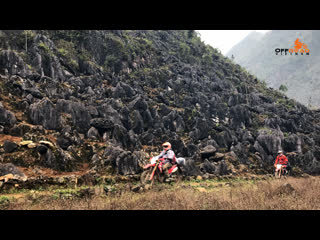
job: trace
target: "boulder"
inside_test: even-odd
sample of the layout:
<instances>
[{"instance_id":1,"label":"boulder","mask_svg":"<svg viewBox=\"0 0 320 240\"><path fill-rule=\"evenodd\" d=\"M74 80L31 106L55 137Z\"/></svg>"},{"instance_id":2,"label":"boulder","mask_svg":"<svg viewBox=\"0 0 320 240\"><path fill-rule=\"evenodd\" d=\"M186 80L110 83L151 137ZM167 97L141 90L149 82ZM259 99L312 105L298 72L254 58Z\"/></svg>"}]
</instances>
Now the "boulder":
<instances>
[{"instance_id":1,"label":"boulder","mask_svg":"<svg viewBox=\"0 0 320 240\"><path fill-rule=\"evenodd\" d=\"M40 90L34 87L32 88L23 88L23 89L27 95L28 94L29 94L36 98L41 99L43 98L43 94L39 91Z\"/></svg>"},{"instance_id":2,"label":"boulder","mask_svg":"<svg viewBox=\"0 0 320 240\"><path fill-rule=\"evenodd\" d=\"M189 136L195 141L200 140L202 140L208 137L209 133L209 126L206 119L198 118L197 116L194 128L194 130L190 132Z\"/></svg>"},{"instance_id":3,"label":"boulder","mask_svg":"<svg viewBox=\"0 0 320 240\"><path fill-rule=\"evenodd\" d=\"M117 173L121 175L127 175L136 174L140 172L141 170L139 163L138 155L136 154L131 153L133 152L123 150L121 147L112 145L106 148L102 156L103 160L102 163L104 164L99 166L96 166L96 169L102 169L106 167L107 166L111 166L116 172ZM97 161L96 163L101 163L101 161Z\"/></svg>"},{"instance_id":4,"label":"boulder","mask_svg":"<svg viewBox=\"0 0 320 240\"><path fill-rule=\"evenodd\" d=\"M92 118L100 117L99 116L99 112L98 114L97 108L91 105L87 106L87 109Z\"/></svg>"},{"instance_id":5,"label":"boulder","mask_svg":"<svg viewBox=\"0 0 320 240\"><path fill-rule=\"evenodd\" d=\"M112 88L112 96L115 98L131 98L137 93L127 84L122 82L118 82L120 83L117 83L116 87Z\"/></svg>"},{"instance_id":6,"label":"boulder","mask_svg":"<svg viewBox=\"0 0 320 240\"><path fill-rule=\"evenodd\" d=\"M220 162L216 163L215 170L214 174L217 175L229 175L227 174L231 173L231 171L228 166L226 162L224 161L226 160L221 160Z\"/></svg>"},{"instance_id":7,"label":"boulder","mask_svg":"<svg viewBox=\"0 0 320 240\"><path fill-rule=\"evenodd\" d=\"M26 178L26 175L19 170L18 169L16 166L11 163L7 163L3 164L0 163L0 176L4 176L10 174L12 174L14 178L14 176L15 176L22 178Z\"/></svg>"},{"instance_id":8,"label":"boulder","mask_svg":"<svg viewBox=\"0 0 320 240\"><path fill-rule=\"evenodd\" d=\"M141 134L143 132L144 128L144 123L141 115L139 111L138 110L134 110L132 114L132 118L131 122L132 130L137 134Z\"/></svg>"},{"instance_id":9,"label":"boulder","mask_svg":"<svg viewBox=\"0 0 320 240\"><path fill-rule=\"evenodd\" d=\"M147 110L148 106L145 100L140 96L137 97L132 101L128 104L129 109L132 110L137 110L141 113L146 110Z\"/></svg>"},{"instance_id":10,"label":"boulder","mask_svg":"<svg viewBox=\"0 0 320 240\"><path fill-rule=\"evenodd\" d=\"M112 102L102 104L97 107L97 112L98 110L99 116L100 118L104 118L107 119L116 124L122 124L121 121L121 117L118 111L115 109L119 103L115 101L110 101ZM118 107L120 107L119 105Z\"/></svg>"},{"instance_id":11,"label":"boulder","mask_svg":"<svg viewBox=\"0 0 320 240\"><path fill-rule=\"evenodd\" d=\"M208 158L215 155L215 153L217 150L214 146L210 145L209 145L205 147L200 151L201 157L203 159Z\"/></svg>"},{"instance_id":12,"label":"boulder","mask_svg":"<svg viewBox=\"0 0 320 240\"><path fill-rule=\"evenodd\" d=\"M140 142L139 139L135 133L131 130L128 133L127 129L120 125L115 124L113 131L112 129L111 137L116 143L121 144L124 148L133 150L135 148L140 146Z\"/></svg>"},{"instance_id":13,"label":"boulder","mask_svg":"<svg viewBox=\"0 0 320 240\"><path fill-rule=\"evenodd\" d=\"M197 145L190 143L191 144L187 144L185 149L184 154L187 157L191 157L195 155L198 155L199 149Z\"/></svg>"},{"instance_id":14,"label":"boulder","mask_svg":"<svg viewBox=\"0 0 320 240\"><path fill-rule=\"evenodd\" d=\"M60 121L59 117L60 117L59 113L56 109L55 105L47 98L44 98L38 102L31 104L29 108L29 118L32 124L38 125L42 125L45 128L51 130L59 130L61 126L60 125Z\"/></svg>"},{"instance_id":15,"label":"boulder","mask_svg":"<svg viewBox=\"0 0 320 240\"><path fill-rule=\"evenodd\" d=\"M201 174L200 169L195 163L195 161L191 158L186 158L186 162L184 167L184 171L186 176L197 176Z\"/></svg>"},{"instance_id":16,"label":"boulder","mask_svg":"<svg viewBox=\"0 0 320 240\"><path fill-rule=\"evenodd\" d=\"M216 142L219 146L219 147L223 148L230 149L231 145L237 141L237 139L235 135L228 129L224 129L224 130L215 135L214 138Z\"/></svg>"},{"instance_id":17,"label":"boulder","mask_svg":"<svg viewBox=\"0 0 320 240\"><path fill-rule=\"evenodd\" d=\"M73 144L73 142L71 138L63 136L64 135L60 135L59 137L58 135L57 142L57 143L62 149L67 150L69 146Z\"/></svg>"},{"instance_id":18,"label":"boulder","mask_svg":"<svg viewBox=\"0 0 320 240\"><path fill-rule=\"evenodd\" d=\"M6 140L3 144L4 151L7 153L11 153L12 152L17 148L17 144L13 142Z\"/></svg>"},{"instance_id":19,"label":"boulder","mask_svg":"<svg viewBox=\"0 0 320 240\"><path fill-rule=\"evenodd\" d=\"M283 149L282 148L282 143L284 136L281 130L271 129L263 129L258 132L258 136L255 141L254 146L255 150L261 154L262 160L266 162L267 163L272 164L272 163L274 156L276 156L278 151Z\"/></svg>"},{"instance_id":20,"label":"boulder","mask_svg":"<svg viewBox=\"0 0 320 240\"><path fill-rule=\"evenodd\" d=\"M200 165L200 169L203 173L207 173L214 174L215 172L215 165L210 162L206 159L205 159L203 163Z\"/></svg>"},{"instance_id":21,"label":"boulder","mask_svg":"<svg viewBox=\"0 0 320 240\"><path fill-rule=\"evenodd\" d=\"M71 100L58 99L56 106L58 112L60 113L62 112L67 113L71 115L72 122L73 124L80 133L85 133L90 127L90 123L91 117L90 113L87 108L83 103L79 102L75 102Z\"/></svg>"},{"instance_id":22,"label":"boulder","mask_svg":"<svg viewBox=\"0 0 320 240\"><path fill-rule=\"evenodd\" d=\"M87 137L91 139L96 140L100 139L99 131L94 127L93 126L88 130L87 135Z\"/></svg>"},{"instance_id":23,"label":"boulder","mask_svg":"<svg viewBox=\"0 0 320 240\"><path fill-rule=\"evenodd\" d=\"M10 127L14 126L14 125L17 121L15 115L10 111L5 109L1 101L0 104L0 124L4 126L8 126Z\"/></svg>"},{"instance_id":24,"label":"boulder","mask_svg":"<svg viewBox=\"0 0 320 240\"><path fill-rule=\"evenodd\" d=\"M48 148L45 150L46 146L42 147L38 146L37 149L41 155L40 156L40 161L42 166L53 169L57 171L73 171L76 164L75 160L70 154L70 153L59 148L52 149Z\"/></svg>"},{"instance_id":25,"label":"boulder","mask_svg":"<svg viewBox=\"0 0 320 240\"><path fill-rule=\"evenodd\" d=\"M94 118L90 120L90 125L94 127L101 133L111 130L114 126L114 122L112 120L105 118Z\"/></svg>"},{"instance_id":26,"label":"boulder","mask_svg":"<svg viewBox=\"0 0 320 240\"><path fill-rule=\"evenodd\" d=\"M237 105L230 108L230 114L231 126L236 129L236 128L246 126L244 127L250 126L252 122L251 118L251 112L249 111L247 106L243 104L239 104L241 105Z\"/></svg>"},{"instance_id":27,"label":"boulder","mask_svg":"<svg viewBox=\"0 0 320 240\"><path fill-rule=\"evenodd\" d=\"M224 158L225 154L217 152L216 152L214 156L210 157L209 160L217 162L218 161L222 160Z\"/></svg>"},{"instance_id":28,"label":"boulder","mask_svg":"<svg viewBox=\"0 0 320 240\"><path fill-rule=\"evenodd\" d=\"M295 134L293 134L283 140L283 150L287 152L296 152L301 153L301 138Z\"/></svg>"},{"instance_id":29,"label":"boulder","mask_svg":"<svg viewBox=\"0 0 320 240\"><path fill-rule=\"evenodd\" d=\"M144 125L144 130L148 129L153 127L153 124L154 120L150 111L149 110L148 108L147 110L142 113L142 117Z\"/></svg>"},{"instance_id":30,"label":"boulder","mask_svg":"<svg viewBox=\"0 0 320 240\"><path fill-rule=\"evenodd\" d=\"M22 136L26 133L31 131L31 127L27 124L19 123L20 124L15 124L10 130L9 128L8 134L9 134L13 136Z\"/></svg>"},{"instance_id":31,"label":"boulder","mask_svg":"<svg viewBox=\"0 0 320 240\"><path fill-rule=\"evenodd\" d=\"M0 53L0 69L2 72L5 68L10 75L20 75L21 77L25 77L26 75L26 71L27 69L25 64L23 60L15 51L11 50L2 50Z\"/></svg>"},{"instance_id":32,"label":"boulder","mask_svg":"<svg viewBox=\"0 0 320 240\"><path fill-rule=\"evenodd\" d=\"M82 140L79 134L75 128L72 132L72 130L70 126L66 126L61 130L59 135L57 138L57 143L62 149L67 150L67 148L71 145L81 145L83 141Z\"/></svg>"},{"instance_id":33,"label":"boulder","mask_svg":"<svg viewBox=\"0 0 320 240\"><path fill-rule=\"evenodd\" d=\"M141 143L145 145L152 145L154 141L155 137L153 134L148 131L143 133L142 132L140 139Z\"/></svg>"}]
</instances>

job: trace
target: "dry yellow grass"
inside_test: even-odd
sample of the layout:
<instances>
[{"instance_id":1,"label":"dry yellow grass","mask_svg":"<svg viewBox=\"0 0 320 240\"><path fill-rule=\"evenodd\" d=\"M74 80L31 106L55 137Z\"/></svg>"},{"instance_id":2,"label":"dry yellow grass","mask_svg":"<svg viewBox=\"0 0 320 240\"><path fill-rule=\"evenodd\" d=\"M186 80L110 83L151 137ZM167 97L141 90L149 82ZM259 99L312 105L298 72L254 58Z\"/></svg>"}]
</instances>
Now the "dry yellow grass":
<instances>
[{"instance_id":1,"label":"dry yellow grass","mask_svg":"<svg viewBox=\"0 0 320 240\"><path fill-rule=\"evenodd\" d=\"M252 182L253 181L232 181L231 183L207 181L197 182L184 182L175 186L161 184L155 186L150 190L140 193L135 193L130 191L104 196L95 196L90 199L53 199L51 195L42 195L38 198L15 201L11 201L7 209L22 209L65 210L320 210L320 177L297 178L289 177L286 179L275 179Z\"/></svg>"}]
</instances>

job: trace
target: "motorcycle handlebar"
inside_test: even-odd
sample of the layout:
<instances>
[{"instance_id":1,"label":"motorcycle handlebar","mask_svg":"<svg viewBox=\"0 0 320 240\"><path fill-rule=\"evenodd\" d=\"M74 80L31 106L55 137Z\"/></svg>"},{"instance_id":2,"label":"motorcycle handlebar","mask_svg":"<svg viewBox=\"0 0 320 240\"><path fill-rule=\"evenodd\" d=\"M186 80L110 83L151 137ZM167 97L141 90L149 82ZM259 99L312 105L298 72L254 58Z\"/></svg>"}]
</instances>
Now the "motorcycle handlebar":
<instances>
[{"instance_id":1,"label":"motorcycle handlebar","mask_svg":"<svg viewBox=\"0 0 320 240\"><path fill-rule=\"evenodd\" d=\"M163 161L167 159L168 158L160 158L156 160L156 162L161 161ZM175 161L176 162L172 162L173 165L177 165L179 164ZM172 159L172 161L173 161L173 160Z\"/></svg>"}]
</instances>

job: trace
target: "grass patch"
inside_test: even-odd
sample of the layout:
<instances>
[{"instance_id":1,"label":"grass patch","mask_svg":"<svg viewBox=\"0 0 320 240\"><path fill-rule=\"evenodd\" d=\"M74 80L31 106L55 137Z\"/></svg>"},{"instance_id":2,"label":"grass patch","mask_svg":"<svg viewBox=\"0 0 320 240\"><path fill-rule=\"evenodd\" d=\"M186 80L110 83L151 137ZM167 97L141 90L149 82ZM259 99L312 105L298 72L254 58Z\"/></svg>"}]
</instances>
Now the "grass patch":
<instances>
[{"instance_id":1,"label":"grass patch","mask_svg":"<svg viewBox=\"0 0 320 240\"><path fill-rule=\"evenodd\" d=\"M43 193L35 194L35 192L30 191L27 195L26 201L18 201L10 200L10 196L0 196L0 201L6 209L43 209L64 210L68 209L77 210L92 210L96 209L101 210L320 210L320 193L318 190L320 186L320 177L310 177L306 178L299 178L289 177L286 179L275 179L259 180L249 179L245 180L240 178L215 180L199 180L185 181L178 184L154 184L151 190L138 193L127 191L121 192L116 186L113 194L105 194L88 198L81 198L77 197L79 189L65 189L55 190L47 194ZM282 187L289 183L293 190L289 191L285 191Z\"/></svg>"}]
</instances>

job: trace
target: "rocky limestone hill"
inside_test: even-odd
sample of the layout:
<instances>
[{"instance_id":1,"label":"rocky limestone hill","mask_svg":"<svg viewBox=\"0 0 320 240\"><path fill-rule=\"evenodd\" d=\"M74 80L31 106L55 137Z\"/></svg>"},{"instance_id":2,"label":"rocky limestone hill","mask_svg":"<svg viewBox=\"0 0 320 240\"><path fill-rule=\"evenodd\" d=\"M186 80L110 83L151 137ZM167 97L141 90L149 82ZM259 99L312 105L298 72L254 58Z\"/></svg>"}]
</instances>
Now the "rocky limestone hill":
<instances>
[{"instance_id":1,"label":"rocky limestone hill","mask_svg":"<svg viewBox=\"0 0 320 240\"><path fill-rule=\"evenodd\" d=\"M213 48L204 44L194 31L98 30L58 30L52 31L36 30L2 30L0 34L0 124L1 162L14 164L21 170L43 168L61 172L92 172L101 174L133 176L142 172L141 166L153 155L159 154L161 143L170 141L177 156L186 158L185 175L194 176L208 174L217 176L250 172L258 174L266 174L272 172L274 160L279 149L285 150L295 174L304 171L313 175L320 173L320 137L319 112L310 110L280 92L269 88L239 65L233 63Z\"/></svg>"}]
</instances>

